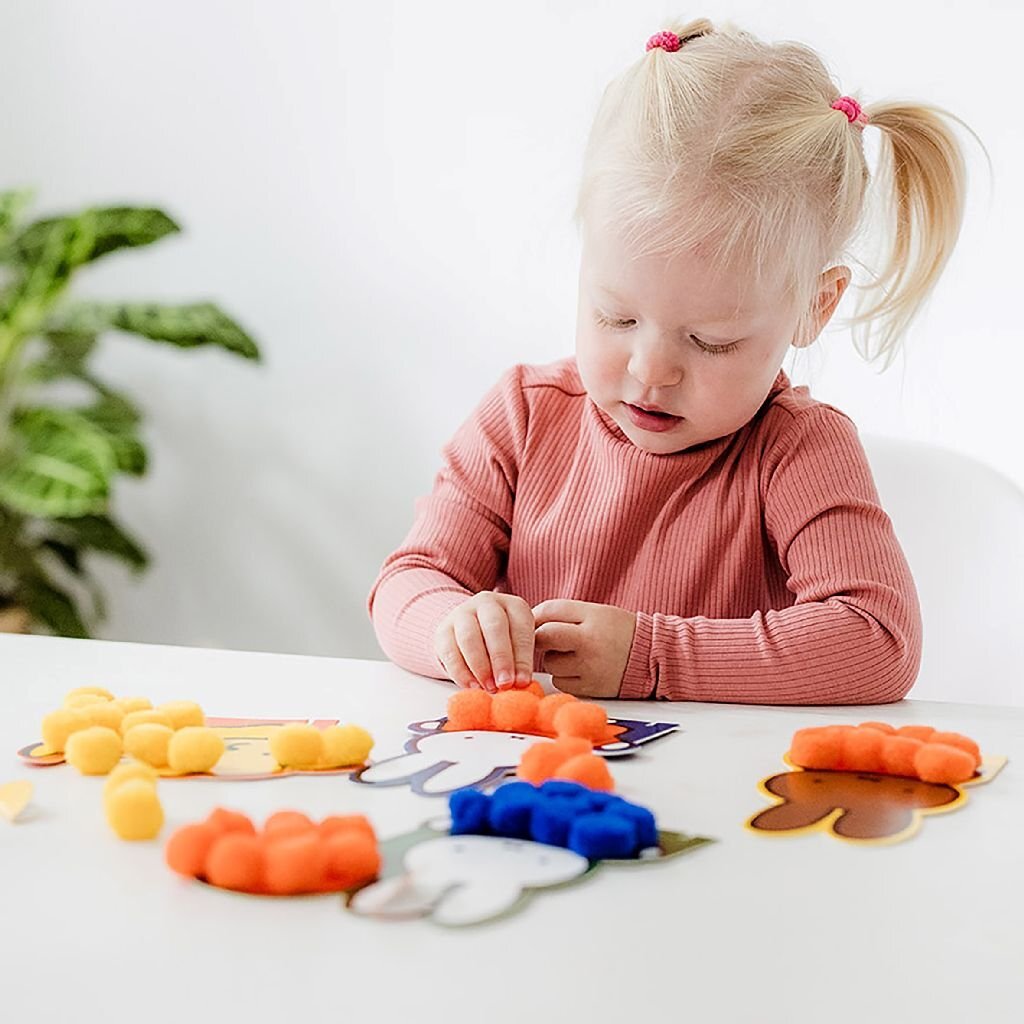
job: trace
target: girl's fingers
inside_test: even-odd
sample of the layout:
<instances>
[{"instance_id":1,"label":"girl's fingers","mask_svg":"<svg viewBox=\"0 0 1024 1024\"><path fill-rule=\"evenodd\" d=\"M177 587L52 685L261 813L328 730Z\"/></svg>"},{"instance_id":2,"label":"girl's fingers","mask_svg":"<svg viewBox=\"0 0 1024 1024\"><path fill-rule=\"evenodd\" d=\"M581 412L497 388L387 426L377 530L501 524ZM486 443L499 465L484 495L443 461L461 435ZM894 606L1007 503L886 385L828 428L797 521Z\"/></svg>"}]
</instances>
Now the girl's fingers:
<instances>
[{"instance_id":1,"label":"girl's fingers","mask_svg":"<svg viewBox=\"0 0 1024 1024\"><path fill-rule=\"evenodd\" d=\"M543 657L544 670L554 677L566 677L578 674L580 668L577 656L573 653L567 653L555 651L547 651Z\"/></svg>"},{"instance_id":2,"label":"girl's fingers","mask_svg":"<svg viewBox=\"0 0 1024 1024\"><path fill-rule=\"evenodd\" d=\"M525 686L532 682L534 658L534 631L535 625L532 611L522 599L510 602L507 609L514 662L514 685Z\"/></svg>"},{"instance_id":3,"label":"girl's fingers","mask_svg":"<svg viewBox=\"0 0 1024 1024\"><path fill-rule=\"evenodd\" d=\"M541 603L533 608L532 612L536 626L554 622L579 624L584 620L588 603L565 599L553 599Z\"/></svg>"},{"instance_id":4,"label":"girl's fingers","mask_svg":"<svg viewBox=\"0 0 1024 1024\"><path fill-rule=\"evenodd\" d=\"M453 630L449 626L435 642L435 651L449 677L459 686L465 688L472 688L479 685L466 663L456 643Z\"/></svg>"},{"instance_id":5,"label":"girl's fingers","mask_svg":"<svg viewBox=\"0 0 1024 1024\"><path fill-rule=\"evenodd\" d=\"M537 650L544 652L552 651L569 652L577 649L579 639L578 626L559 621L546 623L537 627L534 632L534 639Z\"/></svg>"},{"instance_id":6,"label":"girl's fingers","mask_svg":"<svg viewBox=\"0 0 1024 1024\"><path fill-rule=\"evenodd\" d=\"M490 660L485 642L476 615L472 613L455 615L453 626L457 646L469 670L477 681L490 692L497 692L491 672Z\"/></svg>"},{"instance_id":7,"label":"girl's fingers","mask_svg":"<svg viewBox=\"0 0 1024 1024\"><path fill-rule=\"evenodd\" d=\"M509 618L505 608L496 601L482 605L477 611L477 618L489 658L490 670L497 688L506 688L512 685L515 679L515 668Z\"/></svg>"},{"instance_id":8,"label":"girl's fingers","mask_svg":"<svg viewBox=\"0 0 1024 1024\"><path fill-rule=\"evenodd\" d=\"M435 649L447 675L460 687L471 688L478 685L474 676L459 651L453 630L449 627L444 638L435 644Z\"/></svg>"}]
</instances>

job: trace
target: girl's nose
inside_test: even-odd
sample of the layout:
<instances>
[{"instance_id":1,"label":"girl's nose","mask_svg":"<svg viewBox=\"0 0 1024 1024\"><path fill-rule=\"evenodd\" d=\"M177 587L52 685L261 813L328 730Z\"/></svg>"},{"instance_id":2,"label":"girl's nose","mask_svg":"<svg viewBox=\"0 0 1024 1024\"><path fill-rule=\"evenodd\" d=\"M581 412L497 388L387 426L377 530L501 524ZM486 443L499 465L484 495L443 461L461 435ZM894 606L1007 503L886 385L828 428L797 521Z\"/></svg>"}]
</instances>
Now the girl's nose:
<instances>
[{"instance_id":1,"label":"girl's nose","mask_svg":"<svg viewBox=\"0 0 1024 1024\"><path fill-rule=\"evenodd\" d=\"M655 338L647 340L639 339L632 351L627 366L628 371L641 385L652 390L677 385L682 380L683 370L674 346L660 339Z\"/></svg>"}]
</instances>

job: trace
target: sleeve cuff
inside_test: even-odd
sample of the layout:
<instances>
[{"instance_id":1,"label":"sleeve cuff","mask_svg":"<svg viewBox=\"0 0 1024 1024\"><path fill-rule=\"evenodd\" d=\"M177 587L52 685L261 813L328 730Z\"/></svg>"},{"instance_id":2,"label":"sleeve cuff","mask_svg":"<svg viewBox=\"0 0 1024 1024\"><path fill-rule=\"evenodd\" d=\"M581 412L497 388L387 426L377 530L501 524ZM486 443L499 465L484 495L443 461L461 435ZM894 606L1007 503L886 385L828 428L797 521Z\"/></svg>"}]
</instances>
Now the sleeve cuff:
<instances>
[{"instance_id":1,"label":"sleeve cuff","mask_svg":"<svg viewBox=\"0 0 1024 1024\"><path fill-rule=\"evenodd\" d=\"M655 695L656 681L650 662L653 634L653 617L647 613L637 612L636 617L636 626L631 649L619 693L619 699L645 699Z\"/></svg>"}]
</instances>

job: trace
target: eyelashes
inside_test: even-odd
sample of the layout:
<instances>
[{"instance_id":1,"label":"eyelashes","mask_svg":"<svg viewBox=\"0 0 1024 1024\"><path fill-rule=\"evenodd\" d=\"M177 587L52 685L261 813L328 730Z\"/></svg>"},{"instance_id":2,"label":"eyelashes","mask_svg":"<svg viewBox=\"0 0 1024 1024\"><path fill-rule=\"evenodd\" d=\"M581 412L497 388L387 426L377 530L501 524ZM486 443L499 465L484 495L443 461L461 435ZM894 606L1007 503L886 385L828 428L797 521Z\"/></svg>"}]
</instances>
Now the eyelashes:
<instances>
[{"instance_id":1,"label":"eyelashes","mask_svg":"<svg viewBox=\"0 0 1024 1024\"><path fill-rule=\"evenodd\" d=\"M705 342L696 335L690 333L687 338L698 350L707 355L723 355L734 351L741 342L735 341L725 344L719 344L713 345ZM637 320L630 318L621 318L609 317L601 313L595 313L595 320L600 326L616 330L628 330L636 326Z\"/></svg>"}]
</instances>

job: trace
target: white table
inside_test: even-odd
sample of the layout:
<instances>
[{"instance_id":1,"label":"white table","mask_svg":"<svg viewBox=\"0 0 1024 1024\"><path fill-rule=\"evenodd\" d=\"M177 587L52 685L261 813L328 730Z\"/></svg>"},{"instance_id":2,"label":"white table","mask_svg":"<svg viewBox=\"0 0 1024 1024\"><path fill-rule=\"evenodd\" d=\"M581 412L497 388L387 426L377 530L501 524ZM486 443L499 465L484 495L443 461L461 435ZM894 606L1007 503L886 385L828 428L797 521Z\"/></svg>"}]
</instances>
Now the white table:
<instances>
[{"instance_id":1,"label":"white table","mask_svg":"<svg viewBox=\"0 0 1024 1024\"><path fill-rule=\"evenodd\" d=\"M34 816L13 826L0 819L0 1020L214 1021L413 1020L625 1021L639 1019L765 1024L803 1020L912 1022L1019 1021L1024 1013L1024 709L911 702L880 709L779 709L639 702L607 705L618 716L678 721L684 730L613 766L621 793L651 806L664 826L721 840L673 862L641 869L606 869L577 886L540 895L518 915L485 926L449 931L426 922L390 923L355 917L334 897L273 901L224 893L175 877L162 863L162 842L133 844L116 840L102 817L99 779L81 777L70 768L24 768L13 752L38 737L38 722L73 686L95 684L157 700L197 699L210 715L334 717L364 725L376 736L375 758L400 753L409 722L442 715L450 688L381 663L3 635L0 639L0 781L26 776L36 783ZM768 804L755 785L777 770L795 727L863 718L926 723L963 731L1011 762L994 782L974 790L967 808L926 819L920 835L897 846L864 849L818 833L794 838L765 838L744 830L744 820ZM383 836L406 831L445 806L401 788L379 790L336 776L245 782L166 782L159 787L170 830L220 804L261 817L278 808L299 807L312 815L365 811Z\"/></svg>"}]
</instances>

